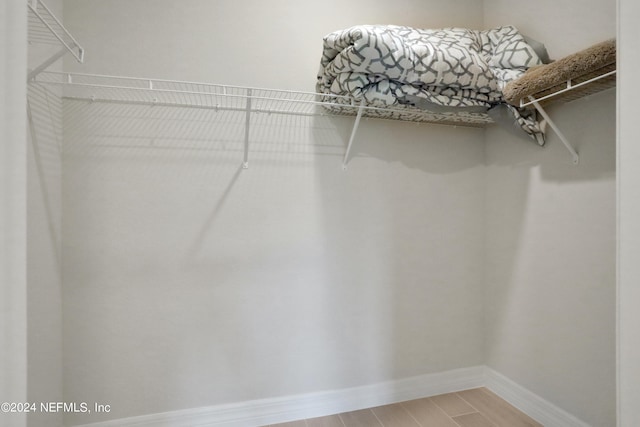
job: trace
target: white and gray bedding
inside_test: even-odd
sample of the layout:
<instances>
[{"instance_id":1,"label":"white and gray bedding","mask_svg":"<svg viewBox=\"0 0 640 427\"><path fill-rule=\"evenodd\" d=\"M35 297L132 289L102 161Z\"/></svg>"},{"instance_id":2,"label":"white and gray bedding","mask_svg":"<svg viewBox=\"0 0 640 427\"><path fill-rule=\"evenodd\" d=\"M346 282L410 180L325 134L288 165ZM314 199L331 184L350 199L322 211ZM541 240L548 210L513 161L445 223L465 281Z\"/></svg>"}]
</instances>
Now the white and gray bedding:
<instances>
[{"instance_id":1,"label":"white and gray bedding","mask_svg":"<svg viewBox=\"0 0 640 427\"><path fill-rule=\"evenodd\" d=\"M521 76L528 68L543 62L515 27L507 26L485 31L456 28L432 30L398 26L360 25L328 34L323 40L323 53L317 83L317 92L324 94L323 101L341 103L346 99L330 95L347 96L368 106L385 107L408 105L438 113L451 114L459 111L471 116L494 109L509 110L512 122L542 145L545 137L533 113L521 111L503 102L502 89L508 82ZM505 116L502 112L496 116L503 121Z\"/></svg>"}]
</instances>

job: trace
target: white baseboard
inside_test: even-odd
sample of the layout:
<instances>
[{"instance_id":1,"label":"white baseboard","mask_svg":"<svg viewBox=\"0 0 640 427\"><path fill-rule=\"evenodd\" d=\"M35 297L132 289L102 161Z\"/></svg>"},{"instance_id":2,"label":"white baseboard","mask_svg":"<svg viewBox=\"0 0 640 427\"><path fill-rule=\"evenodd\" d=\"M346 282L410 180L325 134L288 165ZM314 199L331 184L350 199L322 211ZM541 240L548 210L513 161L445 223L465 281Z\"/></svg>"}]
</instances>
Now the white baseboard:
<instances>
[{"instance_id":1,"label":"white baseboard","mask_svg":"<svg viewBox=\"0 0 640 427\"><path fill-rule=\"evenodd\" d=\"M258 400L140 416L87 424L78 427L253 427L305 418L309 418L356 410L457 391L485 386L504 399L547 427L590 427L578 419L500 374L485 366L476 366L370 385L337 390Z\"/></svg>"},{"instance_id":2,"label":"white baseboard","mask_svg":"<svg viewBox=\"0 0 640 427\"><path fill-rule=\"evenodd\" d=\"M485 386L490 390L520 410L546 427L591 427L579 419L536 394L523 387L510 379L486 366L485 371Z\"/></svg>"},{"instance_id":3,"label":"white baseboard","mask_svg":"<svg viewBox=\"0 0 640 427\"><path fill-rule=\"evenodd\" d=\"M369 385L338 390L250 401L234 404L221 405L140 416L88 424L78 427L210 427L252 427L304 418L308 418L350 411L450 392L483 386L485 368L478 366Z\"/></svg>"}]
</instances>

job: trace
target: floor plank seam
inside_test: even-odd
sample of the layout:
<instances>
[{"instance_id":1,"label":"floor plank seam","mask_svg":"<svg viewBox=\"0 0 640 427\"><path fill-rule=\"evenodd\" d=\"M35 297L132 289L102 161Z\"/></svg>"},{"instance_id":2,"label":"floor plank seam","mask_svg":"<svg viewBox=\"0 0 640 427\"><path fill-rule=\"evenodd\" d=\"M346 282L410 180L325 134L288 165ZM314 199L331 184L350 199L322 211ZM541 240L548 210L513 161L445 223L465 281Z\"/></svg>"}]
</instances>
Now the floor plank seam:
<instances>
[{"instance_id":1,"label":"floor plank seam","mask_svg":"<svg viewBox=\"0 0 640 427\"><path fill-rule=\"evenodd\" d=\"M430 427L428 426L423 426L418 420L411 412L410 410L405 407L401 401L400 404L400 405L409 415L417 424L418 426L423 427Z\"/></svg>"},{"instance_id":2,"label":"floor plank seam","mask_svg":"<svg viewBox=\"0 0 640 427\"><path fill-rule=\"evenodd\" d=\"M465 402L472 408L476 411L469 414L474 413L478 413L488 421L492 424L492 427L500 427L491 417L481 411L473 405L466 399L458 393L456 393L457 396ZM479 387L480 391L484 393L483 387ZM464 415L466 414L462 414L460 415Z\"/></svg>"},{"instance_id":3,"label":"floor plank seam","mask_svg":"<svg viewBox=\"0 0 640 427\"><path fill-rule=\"evenodd\" d=\"M380 425L380 426L385 427L386 427L383 422L379 418L373 410L369 409L376 419Z\"/></svg>"},{"instance_id":4,"label":"floor plank seam","mask_svg":"<svg viewBox=\"0 0 640 427\"><path fill-rule=\"evenodd\" d=\"M490 427L502 427L498 424L497 424L491 419L486 416L481 412L471 412L473 413L466 414L466 415L477 414L485 420L490 424ZM455 418L461 418L465 415L461 415L462 416L457 416L454 418L454 421L456 421Z\"/></svg>"},{"instance_id":5,"label":"floor plank seam","mask_svg":"<svg viewBox=\"0 0 640 427\"><path fill-rule=\"evenodd\" d=\"M480 413L480 411L479 411L474 408L474 410L472 411L467 412L458 414L456 414L455 417L467 415L468 415L476 413ZM454 417L454 416L449 416L452 418Z\"/></svg>"},{"instance_id":6,"label":"floor plank seam","mask_svg":"<svg viewBox=\"0 0 640 427\"><path fill-rule=\"evenodd\" d=\"M458 393L455 394L466 403L477 412L482 414L482 412L477 408L471 404L471 403ZM466 414L462 414L460 415L464 415ZM490 420L492 423L494 422ZM473 413L475 412L470 412Z\"/></svg>"},{"instance_id":7,"label":"floor plank seam","mask_svg":"<svg viewBox=\"0 0 640 427\"><path fill-rule=\"evenodd\" d=\"M454 416L450 415L445 409L434 400L429 397L429 400L444 413L450 418L453 420ZM472 413L479 412L479 411L460 396L459 397L458 393L453 393L466 403L469 404L470 407L474 409L475 410L467 413L457 414L455 416L467 415Z\"/></svg>"}]
</instances>

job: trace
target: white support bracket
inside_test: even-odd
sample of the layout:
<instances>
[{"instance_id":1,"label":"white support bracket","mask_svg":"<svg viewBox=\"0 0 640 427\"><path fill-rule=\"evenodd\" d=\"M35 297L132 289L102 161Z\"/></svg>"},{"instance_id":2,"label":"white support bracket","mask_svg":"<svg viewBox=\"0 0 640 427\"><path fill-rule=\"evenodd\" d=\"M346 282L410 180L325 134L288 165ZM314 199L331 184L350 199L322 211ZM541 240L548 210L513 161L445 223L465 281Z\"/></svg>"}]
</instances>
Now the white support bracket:
<instances>
[{"instance_id":1,"label":"white support bracket","mask_svg":"<svg viewBox=\"0 0 640 427\"><path fill-rule=\"evenodd\" d=\"M249 140L250 123L251 113L251 103L252 89L248 87L247 91L246 102L246 118L245 125L244 148L244 154L242 168L244 169L248 169L248 162Z\"/></svg>"},{"instance_id":2,"label":"white support bracket","mask_svg":"<svg viewBox=\"0 0 640 427\"><path fill-rule=\"evenodd\" d=\"M27 5L30 12L28 36L29 42L52 44L63 46L60 50L51 56L37 67L28 73L28 81L34 79L36 75L43 71L60 58L66 53L71 53L79 63L84 62L84 50L75 39L67 30L60 21L41 0L28 0Z\"/></svg>"},{"instance_id":3,"label":"white support bracket","mask_svg":"<svg viewBox=\"0 0 640 427\"><path fill-rule=\"evenodd\" d=\"M543 117L551 127L558 136L566 148L571 154L573 159L573 162L576 166L579 162L579 158L578 154L559 129L536 99L532 96L528 96L530 102Z\"/></svg>"},{"instance_id":4,"label":"white support bracket","mask_svg":"<svg viewBox=\"0 0 640 427\"><path fill-rule=\"evenodd\" d=\"M68 52L68 49L65 47L60 50L38 66L34 69L29 71L27 78L27 82L29 82L35 78L38 74L47 68Z\"/></svg>"},{"instance_id":5,"label":"white support bracket","mask_svg":"<svg viewBox=\"0 0 640 427\"><path fill-rule=\"evenodd\" d=\"M345 154L343 161L343 170L346 170L350 152L354 141L355 135L357 131L362 115L364 108L364 98L360 104L349 141Z\"/></svg>"}]
</instances>

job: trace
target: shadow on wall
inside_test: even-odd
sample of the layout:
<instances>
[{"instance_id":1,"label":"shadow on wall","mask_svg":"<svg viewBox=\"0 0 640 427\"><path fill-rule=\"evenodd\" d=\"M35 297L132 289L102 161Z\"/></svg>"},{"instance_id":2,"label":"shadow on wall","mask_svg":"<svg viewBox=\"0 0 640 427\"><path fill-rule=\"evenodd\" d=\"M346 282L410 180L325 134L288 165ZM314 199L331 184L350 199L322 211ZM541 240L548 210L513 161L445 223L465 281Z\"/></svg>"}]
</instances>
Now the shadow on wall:
<instances>
[{"instance_id":1,"label":"shadow on wall","mask_svg":"<svg viewBox=\"0 0 640 427\"><path fill-rule=\"evenodd\" d=\"M324 167L326 176L346 177L340 166L345 147L337 134L335 122L295 116L256 115L251 123L249 169L240 169L243 156L244 115L185 109L64 101L64 273L65 395L69 400L91 399L113 405L111 414L69 414L67 422L78 423L229 402L234 402L337 387L332 380L345 373L335 359L340 356L335 339L343 329L331 327L332 311L319 301L337 285L327 279L328 253L336 248L322 244L326 232L319 207L323 203L315 168ZM362 355L350 353L352 367ZM347 232L352 220L335 231ZM357 200L359 191L350 193Z\"/></svg>"},{"instance_id":2,"label":"shadow on wall","mask_svg":"<svg viewBox=\"0 0 640 427\"><path fill-rule=\"evenodd\" d=\"M59 185L61 173L62 133L61 125L62 115L62 102L60 96L44 88L36 86L29 86L28 97L28 120L30 145L36 171L35 176L37 184L31 188L39 188L35 193L40 200L30 200L33 209L37 209L36 206L42 206L46 222L47 237L41 239L48 240L50 253L55 256L55 271L61 275L60 198L60 190ZM30 230L34 229L31 223Z\"/></svg>"},{"instance_id":3,"label":"shadow on wall","mask_svg":"<svg viewBox=\"0 0 640 427\"><path fill-rule=\"evenodd\" d=\"M107 401L121 412L108 414L113 418L326 389L333 389L482 364L482 290L484 250L485 145L479 130L375 121L362 122L347 172L340 168L353 118L254 115L251 123L249 169L241 170L245 114L184 109L65 101L63 199L65 342L66 397L70 400ZM520 177L507 183L522 200L526 199L531 170L539 166L544 178L563 179L564 169L549 166L565 153L552 142L546 149L502 139L489 147L499 147L501 155L489 156L489 167L517 168ZM524 203L517 203L512 218L517 237ZM610 173L606 165L580 172L587 177ZM589 141L578 147L590 165ZM526 158L526 151L560 156ZM98 421L80 414L72 422Z\"/></svg>"},{"instance_id":4,"label":"shadow on wall","mask_svg":"<svg viewBox=\"0 0 640 427\"><path fill-rule=\"evenodd\" d=\"M593 425L610 425L615 416L615 399L603 399L594 404L592 395L615 396L615 143L615 91L608 91L588 98L548 108L549 114L580 154L580 165L573 165L570 154L551 129L546 148L515 139L495 126L486 130L486 246L485 257L487 348L486 364ZM588 379L596 371L597 379Z\"/></svg>"},{"instance_id":5,"label":"shadow on wall","mask_svg":"<svg viewBox=\"0 0 640 427\"><path fill-rule=\"evenodd\" d=\"M483 143L481 130L376 120L362 120L353 148L348 170L341 172L323 158L315 157L318 205L325 278L316 292L322 295L318 302L326 312L323 329L330 332L332 346L324 353L334 368L333 388L367 384L474 365L482 363L481 299L482 253ZM352 121L338 123L343 143L348 142Z\"/></svg>"},{"instance_id":6,"label":"shadow on wall","mask_svg":"<svg viewBox=\"0 0 640 427\"><path fill-rule=\"evenodd\" d=\"M561 182L587 180L615 176L615 125L616 121L615 90L612 89L565 104L549 106L546 110L559 128L580 155L580 165L573 165L569 153L551 127L547 126L547 144L542 148L531 142L513 137L494 126L486 132L492 143L500 143L499 154L488 156L487 161L488 165L534 168L539 166L542 179Z\"/></svg>"},{"instance_id":7,"label":"shadow on wall","mask_svg":"<svg viewBox=\"0 0 640 427\"><path fill-rule=\"evenodd\" d=\"M169 108L65 101L64 191L65 331L67 389L68 399L95 398L123 409L115 417L182 409L181 401L197 406L352 386L479 363L479 265L483 146L475 130L364 121L349 170L340 167L353 118L254 115L251 123L249 169L240 170L243 154L244 114ZM126 400L133 395L147 396L150 390L160 390L151 407L134 408ZM456 321L455 336L467 345L448 340L446 327L423 328L425 324L440 325ZM75 422L97 421L95 417L73 416ZM451 270L450 259L467 259ZM431 337L439 343L436 350L426 344ZM132 394L122 394L123 383ZM144 341L144 354L137 348Z\"/></svg>"},{"instance_id":8,"label":"shadow on wall","mask_svg":"<svg viewBox=\"0 0 640 427\"><path fill-rule=\"evenodd\" d=\"M477 167L479 159L464 153L468 140L474 140L478 145L482 145L483 130L475 128L405 122L390 120L363 118L358 128L351 151L349 163L357 163L359 158L374 158L386 162L399 162L411 169L416 169L431 173L447 174L454 173L467 169ZM338 119L329 117L324 119L333 122L341 136L340 141L346 146L350 136L353 124L353 119ZM423 147L413 147L419 152L414 155L406 155L406 150L401 147L405 144L401 141L409 141L413 144L419 144Z\"/></svg>"},{"instance_id":9,"label":"shadow on wall","mask_svg":"<svg viewBox=\"0 0 640 427\"><path fill-rule=\"evenodd\" d=\"M217 152L238 151L242 160L245 123L245 112L205 109L76 101L67 100L65 104L66 132L71 140L70 154L87 147L120 148L124 149L171 150ZM279 158L274 156L257 158L278 161L293 159L295 155L324 154L337 154L336 148L342 149L341 141L325 141L318 143L307 140L308 129L316 127L332 132L329 123L311 116L260 113L255 111L251 117L249 144L250 155L263 153L282 154Z\"/></svg>"},{"instance_id":10,"label":"shadow on wall","mask_svg":"<svg viewBox=\"0 0 640 427\"><path fill-rule=\"evenodd\" d=\"M593 354L579 359L583 366L596 367L595 359L608 357L608 348L596 354L576 330L590 309L600 313L601 328L593 326L604 343L610 338L603 331L610 321L597 301L608 301L609 257L610 194L606 191L615 176L615 93L609 92L548 110L582 155L581 164L576 167L555 134L551 134L545 149L494 128L486 130L487 148L474 129L455 129L397 123L363 122L347 172L338 175L316 158L320 194L327 280L321 304L335 315L326 319L326 329L340 331L336 336L338 353L332 355L341 379L353 385L483 363L483 329L468 326L482 324L485 274L490 297L486 309L496 326L495 349L504 349L504 327L540 336L541 312L554 319L563 308L548 302L548 295L566 292L557 288L558 282L575 294L582 282L589 289L580 301L566 303L574 313L557 319L557 323L575 338L571 344ZM540 356L537 361L541 374L560 376L557 370L568 369L555 352L572 350L559 345L540 353L541 343L525 340L520 347ZM581 263L575 247L586 249L592 266L576 274L570 272ZM368 355L356 365L348 365L354 354ZM347 123L339 131L347 141L351 129ZM491 354L491 363L501 358L499 351ZM581 187L594 183L596 192ZM512 318L513 310L523 314Z\"/></svg>"},{"instance_id":11,"label":"shadow on wall","mask_svg":"<svg viewBox=\"0 0 640 427\"><path fill-rule=\"evenodd\" d=\"M27 356L28 374L27 396L30 401L44 401L62 399L62 331L61 324L62 312L61 185L62 103L59 95L30 85L28 89L27 194L27 274L28 352ZM62 414L30 413L28 425L62 425Z\"/></svg>"}]
</instances>

